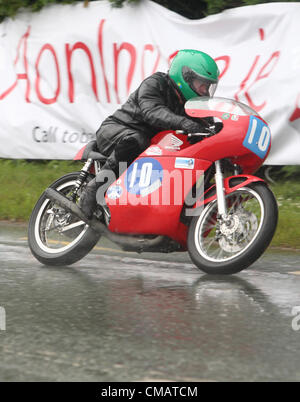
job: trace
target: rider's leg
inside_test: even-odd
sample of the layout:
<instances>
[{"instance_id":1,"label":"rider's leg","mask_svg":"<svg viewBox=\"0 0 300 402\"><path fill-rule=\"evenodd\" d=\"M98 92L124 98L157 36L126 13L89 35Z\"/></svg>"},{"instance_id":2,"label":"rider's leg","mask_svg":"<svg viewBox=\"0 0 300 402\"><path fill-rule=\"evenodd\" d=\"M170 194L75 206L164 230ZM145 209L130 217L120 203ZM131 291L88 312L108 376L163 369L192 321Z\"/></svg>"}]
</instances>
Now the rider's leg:
<instances>
[{"instance_id":1,"label":"rider's leg","mask_svg":"<svg viewBox=\"0 0 300 402\"><path fill-rule=\"evenodd\" d=\"M119 125L112 121L108 117L102 124L96 133L97 146L99 151L104 155L108 156L107 162L106 162L97 176L89 182L86 188L81 197L80 202L81 208L85 215L90 219L95 211L97 204L96 195L99 188L107 181L108 184L108 176L110 176L110 172L115 168L115 161L110 158L112 155L120 137L122 134L126 137L126 130L124 130L124 126Z\"/></svg>"},{"instance_id":2,"label":"rider's leg","mask_svg":"<svg viewBox=\"0 0 300 402\"><path fill-rule=\"evenodd\" d=\"M116 179L116 168L118 164L115 158L114 151L112 156L110 156L102 168L95 178L90 181L86 187L86 189L81 198L80 204L83 212L90 220L96 208L97 204L104 205L105 203L105 193L107 189Z\"/></svg>"},{"instance_id":3,"label":"rider's leg","mask_svg":"<svg viewBox=\"0 0 300 402\"><path fill-rule=\"evenodd\" d=\"M119 171L119 162L127 162L128 165L132 163L135 158L149 146L150 141L147 137L143 136L139 133L135 132L128 133L128 129L126 133L119 141L116 145L114 151L110 156L98 175L87 185L86 191L83 196L81 202L81 208L87 217L91 218L95 209L97 204L101 205L105 205L105 193L107 189L124 171Z\"/></svg>"},{"instance_id":4,"label":"rider's leg","mask_svg":"<svg viewBox=\"0 0 300 402\"><path fill-rule=\"evenodd\" d=\"M150 145L150 139L143 134L136 132L130 132L119 141L115 149L115 153L117 161L126 161L130 165L133 161L135 159Z\"/></svg>"}]
</instances>

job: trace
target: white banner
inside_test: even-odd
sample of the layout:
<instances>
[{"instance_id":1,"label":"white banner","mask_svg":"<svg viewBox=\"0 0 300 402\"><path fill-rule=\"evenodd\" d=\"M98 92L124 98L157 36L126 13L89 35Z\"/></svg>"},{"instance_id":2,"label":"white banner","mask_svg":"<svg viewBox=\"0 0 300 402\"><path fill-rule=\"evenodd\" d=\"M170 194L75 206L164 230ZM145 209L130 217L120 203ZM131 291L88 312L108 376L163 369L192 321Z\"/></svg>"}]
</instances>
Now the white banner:
<instances>
[{"instance_id":1,"label":"white banner","mask_svg":"<svg viewBox=\"0 0 300 402\"><path fill-rule=\"evenodd\" d=\"M103 119L116 110L145 77L156 71L167 71L170 57L177 49L194 48L208 53L217 60L222 76L215 96L223 96L242 101L258 111L270 125L272 133L272 148L267 164L300 164L300 3L273 3L236 8L199 20L189 20L148 0L141 1L139 5L128 5L122 8L112 8L108 1L90 2L88 7L83 7L83 3L72 5L58 5L47 7L38 13L21 13L13 20L7 19L0 26L0 157L11 158L71 159L80 147L93 138Z\"/></svg>"}]
</instances>

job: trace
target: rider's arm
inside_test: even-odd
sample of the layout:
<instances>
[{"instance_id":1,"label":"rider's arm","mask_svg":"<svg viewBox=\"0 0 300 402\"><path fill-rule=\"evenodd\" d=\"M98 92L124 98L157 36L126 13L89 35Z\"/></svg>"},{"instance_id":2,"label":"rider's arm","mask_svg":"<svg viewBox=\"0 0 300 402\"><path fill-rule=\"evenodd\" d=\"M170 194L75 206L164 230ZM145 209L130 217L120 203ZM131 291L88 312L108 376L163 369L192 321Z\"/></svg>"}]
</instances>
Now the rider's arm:
<instances>
[{"instance_id":1,"label":"rider's arm","mask_svg":"<svg viewBox=\"0 0 300 402\"><path fill-rule=\"evenodd\" d=\"M159 130L171 129L172 130L182 130L187 133L192 132L198 132L205 127L201 125L201 122L197 123L186 117L178 115L171 111L165 104L164 83L158 77L152 76L144 80L139 89L138 94L138 101L144 122Z\"/></svg>"}]
</instances>

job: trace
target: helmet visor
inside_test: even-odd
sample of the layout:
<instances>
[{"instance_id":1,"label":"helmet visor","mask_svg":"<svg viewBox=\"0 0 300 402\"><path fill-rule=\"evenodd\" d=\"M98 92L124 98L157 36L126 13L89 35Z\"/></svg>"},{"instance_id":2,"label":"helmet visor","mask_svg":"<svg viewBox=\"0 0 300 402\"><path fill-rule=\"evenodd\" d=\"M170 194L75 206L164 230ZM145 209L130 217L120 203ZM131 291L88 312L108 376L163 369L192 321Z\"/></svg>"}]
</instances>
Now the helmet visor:
<instances>
[{"instance_id":1,"label":"helmet visor","mask_svg":"<svg viewBox=\"0 0 300 402\"><path fill-rule=\"evenodd\" d=\"M208 96L212 97L214 94L218 84L215 80L211 80L202 76L198 74L193 70L186 66L185 65L182 69L182 75L184 79L190 87L197 95L202 96Z\"/></svg>"}]
</instances>

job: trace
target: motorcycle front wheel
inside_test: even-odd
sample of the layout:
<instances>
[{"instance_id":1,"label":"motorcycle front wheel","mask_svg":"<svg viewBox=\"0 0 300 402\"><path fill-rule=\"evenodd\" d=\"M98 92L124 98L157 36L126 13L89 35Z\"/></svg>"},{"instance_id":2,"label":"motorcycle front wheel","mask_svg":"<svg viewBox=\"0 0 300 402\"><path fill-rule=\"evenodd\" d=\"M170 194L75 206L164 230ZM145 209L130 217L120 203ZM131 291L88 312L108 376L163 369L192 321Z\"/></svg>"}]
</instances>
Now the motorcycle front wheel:
<instances>
[{"instance_id":1,"label":"motorcycle front wheel","mask_svg":"<svg viewBox=\"0 0 300 402\"><path fill-rule=\"evenodd\" d=\"M32 253L42 264L57 266L73 264L85 256L96 244L100 237L87 224L59 206L42 194L35 206L30 217L28 229L28 242ZM62 193L69 198L74 188L75 182L80 172L75 172L66 175L54 182L50 187ZM80 191L76 200L76 203L80 197Z\"/></svg>"},{"instance_id":2,"label":"motorcycle front wheel","mask_svg":"<svg viewBox=\"0 0 300 402\"><path fill-rule=\"evenodd\" d=\"M240 188L226 196L227 214L226 220L218 217L217 201L215 200L208 204L199 216L194 217L189 228L188 239L188 249L191 259L199 269L209 274L233 274L241 271L249 266L261 256L270 243L274 235L276 229L278 217L278 209L276 200L272 192L265 184L259 182Z\"/></svg>"}]
</instances>

